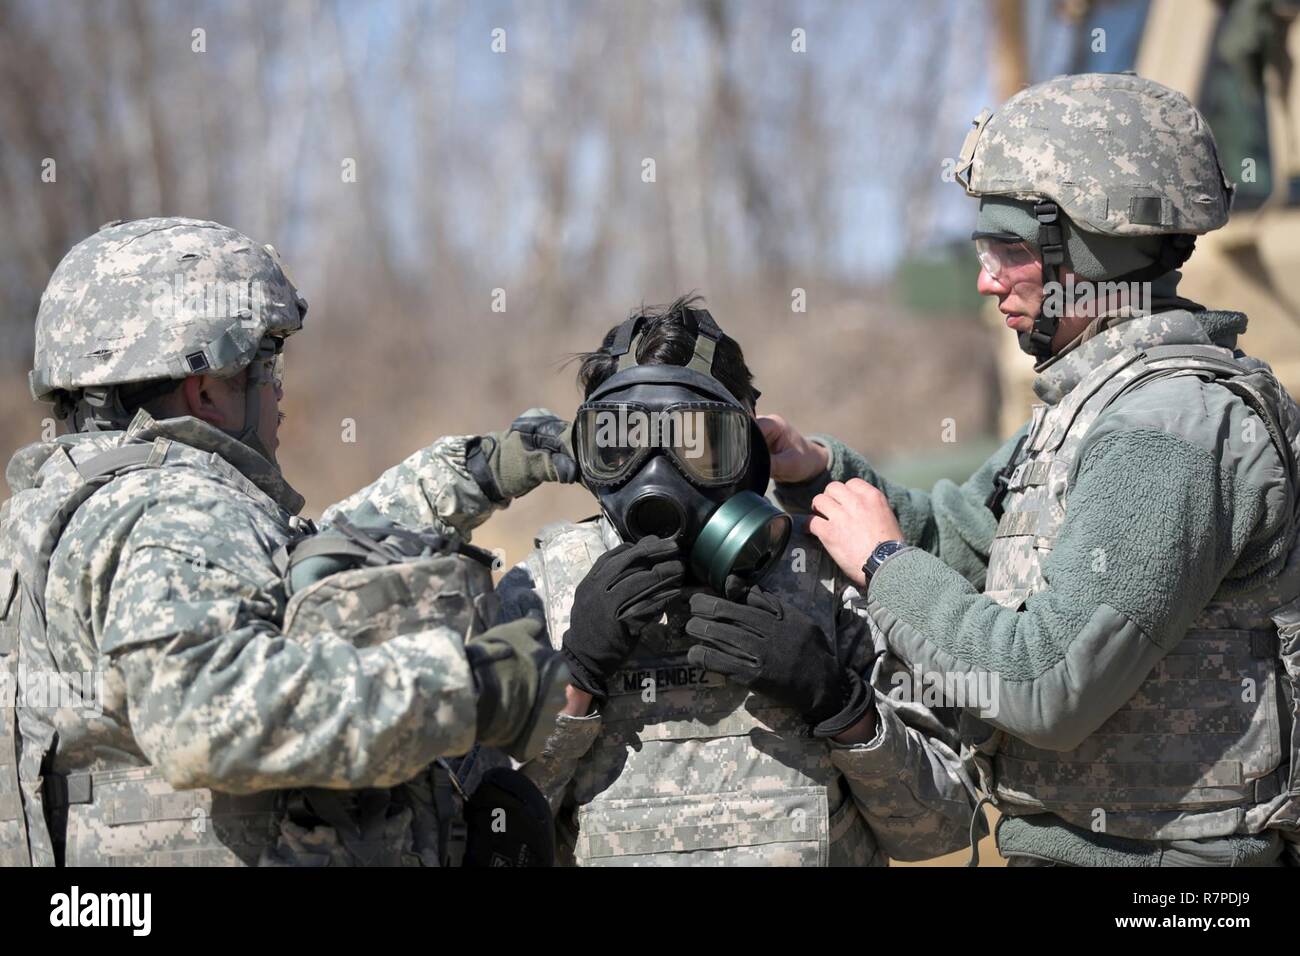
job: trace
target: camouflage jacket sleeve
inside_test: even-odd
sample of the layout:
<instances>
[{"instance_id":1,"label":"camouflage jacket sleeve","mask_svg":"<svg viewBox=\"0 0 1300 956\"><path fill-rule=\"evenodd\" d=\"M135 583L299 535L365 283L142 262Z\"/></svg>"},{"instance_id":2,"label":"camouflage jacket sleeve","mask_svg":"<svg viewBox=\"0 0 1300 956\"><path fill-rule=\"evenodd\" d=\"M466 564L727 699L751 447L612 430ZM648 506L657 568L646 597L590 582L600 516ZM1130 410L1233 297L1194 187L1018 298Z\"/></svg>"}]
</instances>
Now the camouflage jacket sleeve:
<instances>
[{"instance_id":1,"label":"camouflage jacket sleeve","mask_svg":"<svg viewBox=\"0 0 1300 956\"><path fill-rule=\"evenodd\" d=\"M978 587L982 588L997 521L986 505L996 475L1010 458L1028 427L1027 423L961 486L947 479L938 482L931 491L910 489L889 480L875 470L863 456L835 438L825 435L813 436L817 442L827 447L831 458L828 471L804 484L776 484L776 496L782 505L793 513L806 513L811 510L811 501L830 482L860 478L882 490L896 514L907 543L935 555Z\"/></svg>"},{"instance_id":2,"label":"camouflage jacket sleeve","mask_svg":"<svg viewBox=\"0 0 1300 956\"><path fill-rule=\"evenodd\" d=\"M475 741L477 695L459 634L435 627L361 650L331 632L289 636L278 629L285 598L267 550L264 516L222 488L212 494L204 481L182 481L141 513L133 512L102 528L109 539L126 522L110 587L92 602L92 617L98 622L100 651L122 678L131 731L140 749L174 787L206 787L234 793L302 786L349 788L390 786L410 778L438 756L465 753Z\"/></svg>"},{"instance_id":3,"label":"camouflage jacket sleeve","mask_svg":"<svg viewBox=\"0 0 1300 956\"><path fill-rule=\"evenodd\" d=\"M555 727L547 741L542 753L521 768L546 797L558 821L562 817L570 784L581 761L601 732L603 721L598 712L584 717L557 715ZM533 615L546 622L544 579L539 570L538 555L535 551L504 576L498 586L502 622ZM563 636L548 634L554 647L559 647Z\"/></svg>"},{"instance_id":4,"label":"camouflage jacket sleeve","mask_svg":"<svg viewBox=\"0 0 1300 956\"><path fill-rule=\"evenodd\" d=\"M893 860L911 861L927 859L968 846L969 829L976 802L976 790L958 756L960 747L954 727L914 698L911 678L901 662L885 646L883 637L872 628L855 588L845 588L838 638L841 647L852 647L862 640L871 641L876 651L867 676L873 689L877 731L872 741L849 745L831 741L831 760L847 780L856 804L871 827L883 852Z\"/></svg>"},{"instance_id":5,"label":"camouflage jacket sleeve","mask_svg":"<svg viewBox=\"0 0 1300 956\"><path fill-rule=\"evenodd\" d=\"M472 529L483 523L493 511L508 504L508 500L497 501L472 475L466 463L467 447L479 440L479 436L447 436L416 452L385 472L371 484L327 509L322 516L322 524L327 524L340 515L359 525L384 519L408 528L435 528L444 532L453 531L467 541Z\"/></svg>"},{"instance_id":6,"label":"camouflage jacket sleeve","mask_svg":"<svg viewBox=\"0 0 1300 956\"><path fill-rule=\"evenodd\" d=\"M565 439L544 426L560 428L566 424L544 407L526 410L507 430L480 435L443 437L408 457L365 488L325 511L323 524L341 515L362 526L368 521L387 520L408 528L432 528L455 531L463 540L495 511L547 481L573 482L577 469ZM554 448L564 445L565 453L557 453ZM540 431L529 428L543 422Z\"/></svg>"}]
</instances>

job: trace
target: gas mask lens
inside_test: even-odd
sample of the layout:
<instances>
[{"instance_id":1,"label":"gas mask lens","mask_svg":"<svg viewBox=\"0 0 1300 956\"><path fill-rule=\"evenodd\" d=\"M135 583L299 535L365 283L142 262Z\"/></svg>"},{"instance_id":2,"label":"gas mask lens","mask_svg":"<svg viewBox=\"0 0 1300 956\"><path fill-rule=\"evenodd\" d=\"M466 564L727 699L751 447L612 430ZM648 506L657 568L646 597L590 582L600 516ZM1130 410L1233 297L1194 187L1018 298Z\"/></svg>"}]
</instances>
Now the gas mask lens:
<instances>
[{"instance_id":1,"label":"gas mask lens","mask_svg":"<svg viewBox=\"0 0 1300 956\"><path fill-rule=\"evenodd\" d=\"M575 415L573 437L575 454L584 478L591 484L612 484L624 479L633 472L645 456L648 446L641 438L619 430L620 414L627 406L611 404L583 405Z\"/></svg>"},{"instance_id":2,"label":"gas mask lens","mask_svg":"<svg viewBox=\"0 0 1300 956\"><path fill-rule=\"evenodd\" d=\"M683 403L656 409L640 403L619 403L592 403L581 406L575 418L574 442L579 464L589 484L604 485L617 484L633 474L651 453L663 451L692 482L707 487L734 483L744 475L749 461L749 418L744 411L722 403Z\"/></svg>"},{"instance_id":3,"label":"gas mask lens","mask_svg":"<svg viewBox=\"0 0 1300 956\"><path fill-rule=\"evenodd\" d=\"M689 477L704 485L729 484L739 479L745 472L748 465L750 426L748 415L742 411L723 405L678 406L677 416L668 422L675 430L671 447L675 459Z\"/></svg>"},{"instance_id":4,"label":"gas mask lens","mask_svg":"<svg viewBox=\"0 0 1300 956\"><path fill-rule=\"evenodd\" d=\"M995 237L977 237L975 241L976 254L983 269L993 279L1000 279L1006 271L1038 261L1038 254L1029 243L1019 239L1011 240Z\"/></svg>"}]
</instances>

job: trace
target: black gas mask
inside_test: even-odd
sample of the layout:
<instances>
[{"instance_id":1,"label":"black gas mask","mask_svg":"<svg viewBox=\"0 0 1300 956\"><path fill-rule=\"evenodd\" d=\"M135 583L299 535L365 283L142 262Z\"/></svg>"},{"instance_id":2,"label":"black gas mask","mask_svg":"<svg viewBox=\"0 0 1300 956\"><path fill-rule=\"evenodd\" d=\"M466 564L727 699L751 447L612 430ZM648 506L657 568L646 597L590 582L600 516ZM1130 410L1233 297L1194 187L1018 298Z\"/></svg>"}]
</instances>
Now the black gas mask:
<instances>
[{"instance_id":1,"label":"black gas mask","mask_svg":"<svg viewBox=\"0 0 1300 956\"><path fill-rule=\"evenodd\" d=\"M642 317L630 319L617 330L610 353L618 357L618 371L592 392L574 417L574 447L585 485L597 496L607 517L626 542L650 535L677 539L685 554L689 554L692 576L722 593L729 573L753 580L784 552L791 530L791 518L764 498L771 464L760 429L743 405L712 374L713 354L723 334L706 310L686 310L686 324L696 332L695 351L688 365L636 365L636 349Z\"/></svg>"}]
</instances>

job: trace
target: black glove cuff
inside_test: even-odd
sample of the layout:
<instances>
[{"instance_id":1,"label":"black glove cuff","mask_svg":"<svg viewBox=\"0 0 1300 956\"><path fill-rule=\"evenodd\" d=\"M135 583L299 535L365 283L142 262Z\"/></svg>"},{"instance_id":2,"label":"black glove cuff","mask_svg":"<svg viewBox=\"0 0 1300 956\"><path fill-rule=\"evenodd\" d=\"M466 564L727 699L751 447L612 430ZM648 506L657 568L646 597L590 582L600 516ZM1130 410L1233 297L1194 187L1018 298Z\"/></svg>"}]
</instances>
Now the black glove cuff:
<instances>
[{"instance_id":1,"label":"black glove cuff","mask_svg":"<svg viewBox=\"0 0 1300 956\"><path fill-rule=\"evenodd\" d=\"M845 670L849 686L846 704L838 713L815 724L812 732L815 737L828 738L837 736L847 731L863 718L874 702L873 691L860 676L853 671Z\"/></svg>"},{"instance_id":2,"label":"black glove cuff","mask_svg":"<svg viewBox=\"0 0 1300 956\"><path fill-rule=\"evenodd\" d=\"M490 459L497 446L495 438L488 436L473 436L466 443L465 466L486 497L494 504L502 504L508 500L501 490L496 481L491 468Z\"/></svg>"},{"instance_id":3,"label":"black glove cuff","mask_svg":"<svg viewBox=\"0 0 1300 956\"><path fill-rule=\"evenodd\" d=\"M596 675L578 658L567 647L563 647L560 652L569 669L570 675L570 684L576 688L589 694L596 698L603 699L607 697L607 689L604 680Z\"/></svg>"}]
</instances>

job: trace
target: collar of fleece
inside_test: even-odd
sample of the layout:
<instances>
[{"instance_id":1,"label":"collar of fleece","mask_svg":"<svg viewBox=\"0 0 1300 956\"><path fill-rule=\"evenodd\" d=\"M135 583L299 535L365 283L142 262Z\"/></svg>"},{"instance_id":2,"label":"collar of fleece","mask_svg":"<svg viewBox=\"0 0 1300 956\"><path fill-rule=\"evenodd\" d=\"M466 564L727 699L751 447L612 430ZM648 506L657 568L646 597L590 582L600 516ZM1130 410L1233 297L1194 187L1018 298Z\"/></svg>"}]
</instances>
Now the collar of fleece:
<instances>
[{"instance_id":1,"label":"collar of fleece","mask_svg":"<svg viewBox=\"0 0 1300 956\"><path fill-rule=\"evenodd\" d=\"M1245 331L1248 320L1243 313L1211 310L1189 311L1182 308L1134 317L1115 316L1101 322L1093 336L1080 339L1038 368L1039 374L1033 383L1034 390L1041 400L1050 405L1056 404L1092 370L1120 352L1130 347L1143 348L1169 344L1208 344L1235 349L1237 337Z\"/></svg>"}]
</instances>

